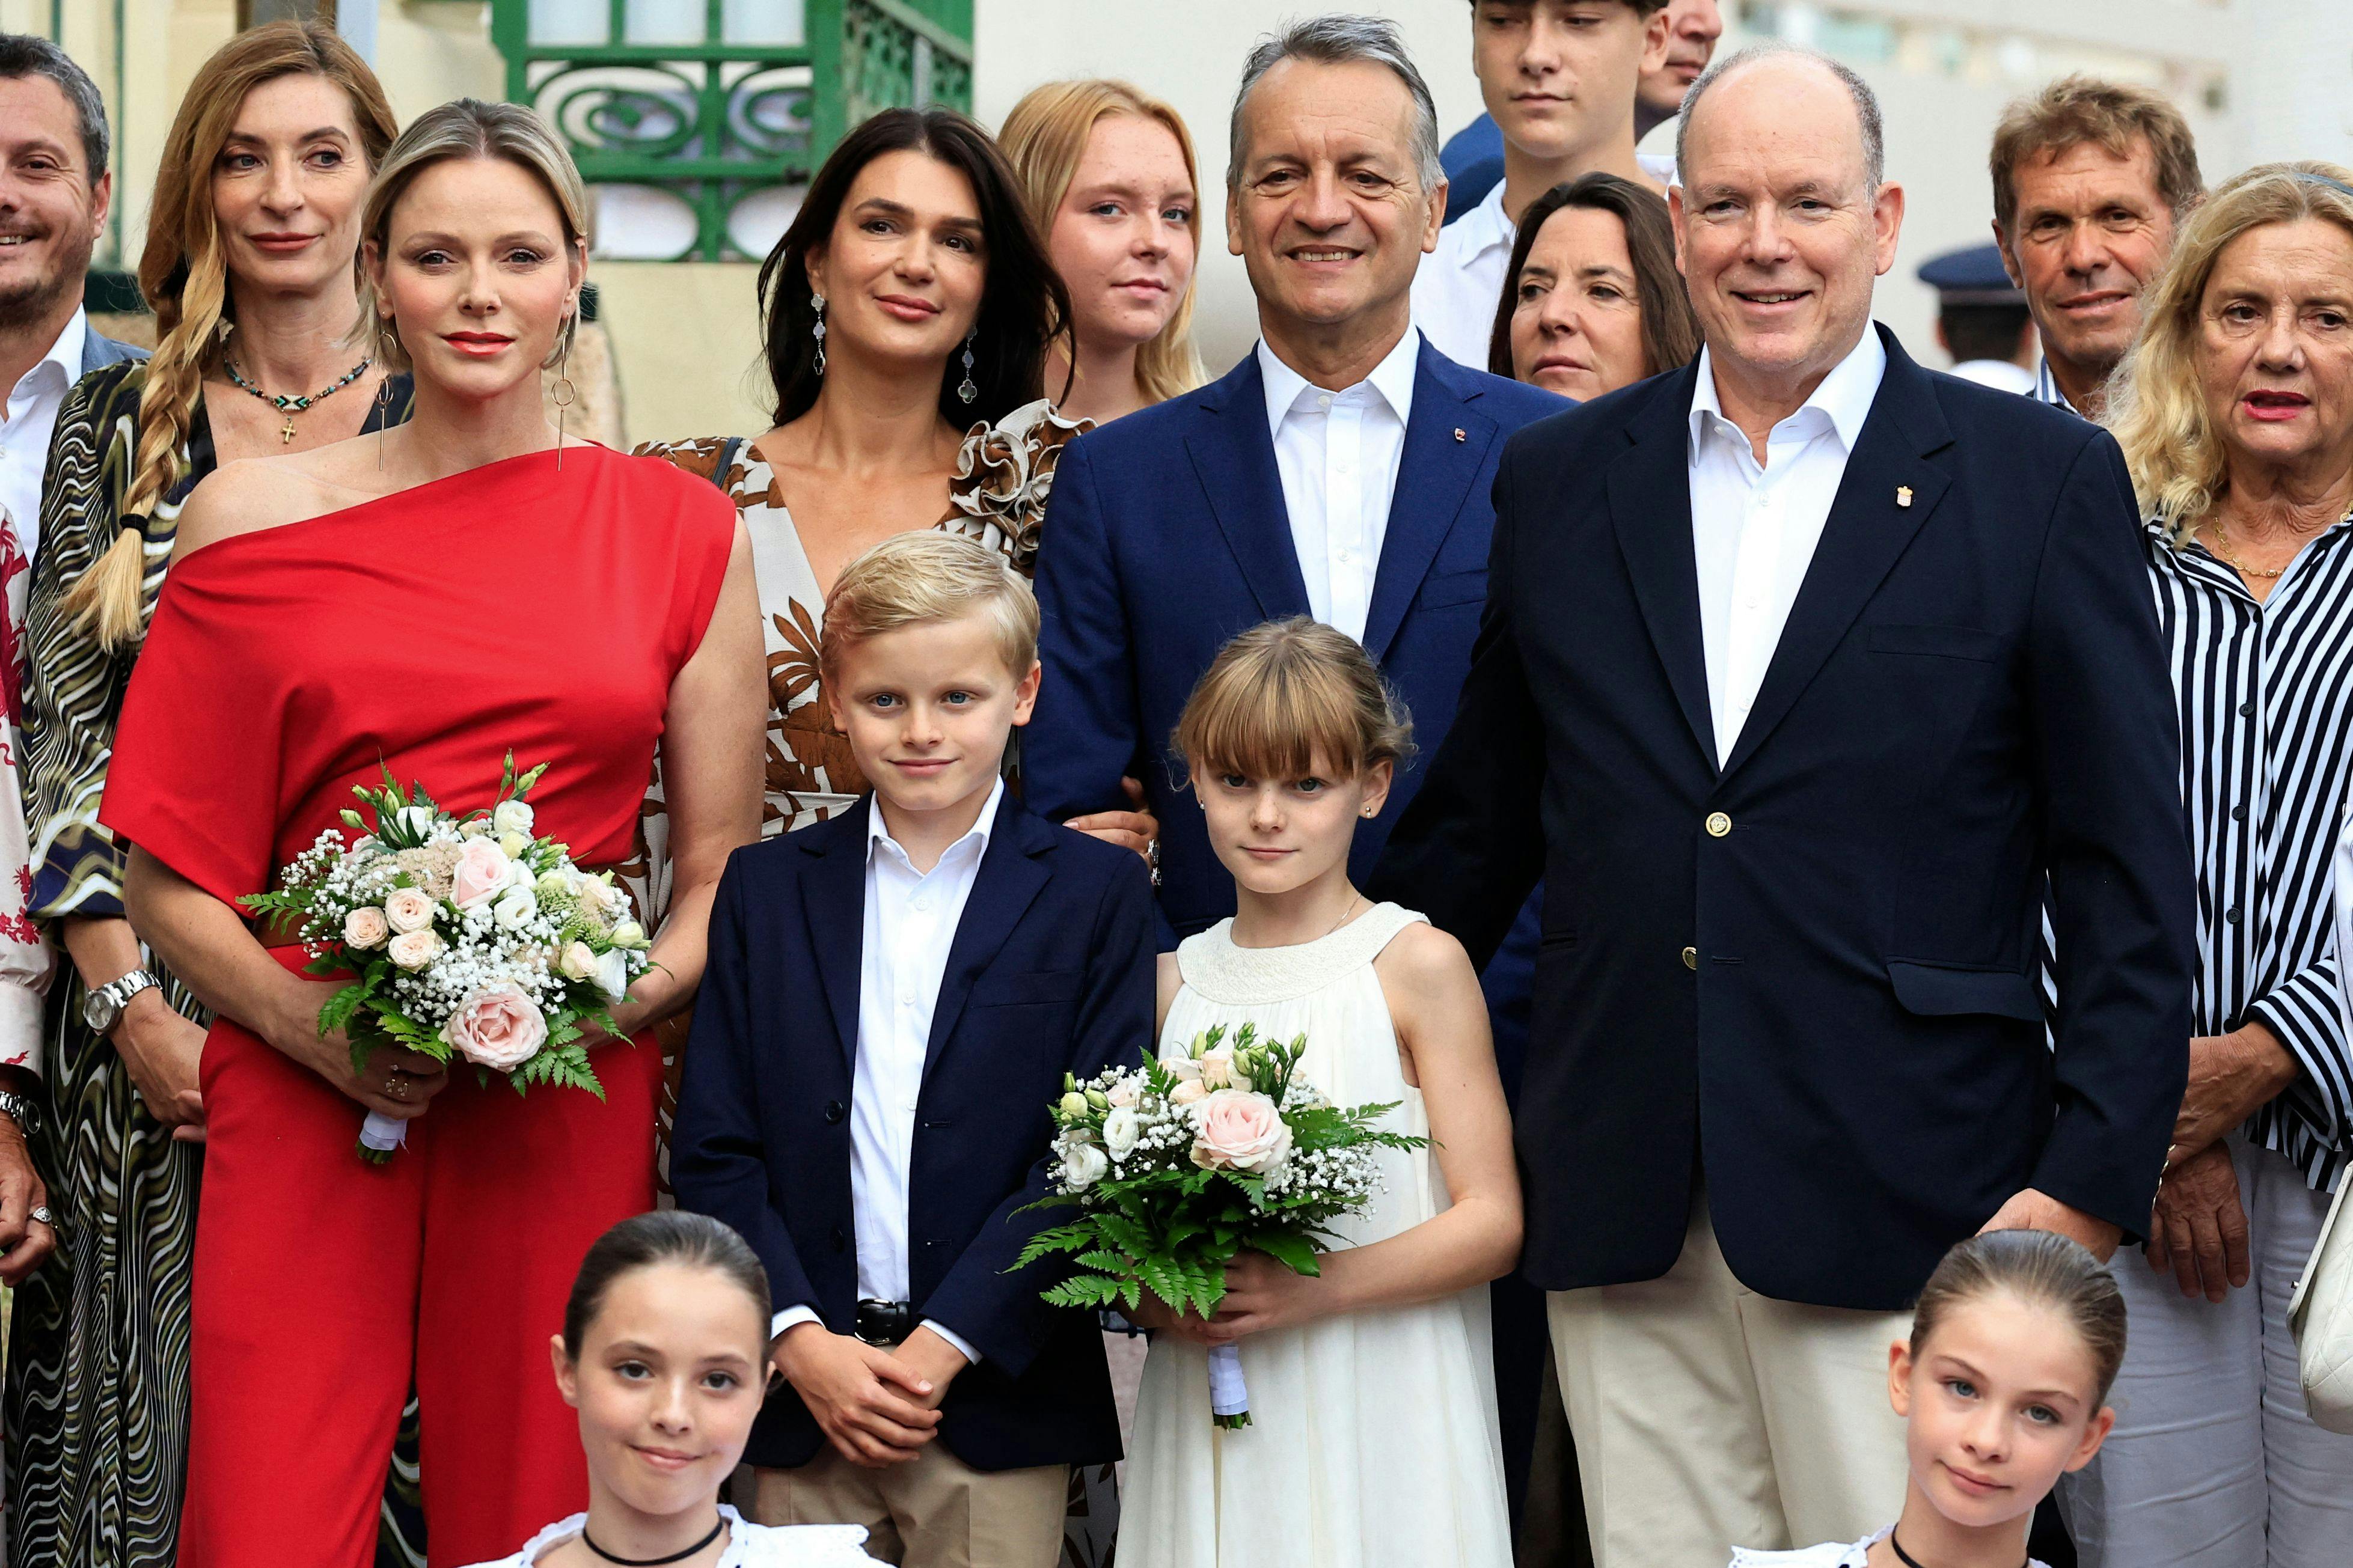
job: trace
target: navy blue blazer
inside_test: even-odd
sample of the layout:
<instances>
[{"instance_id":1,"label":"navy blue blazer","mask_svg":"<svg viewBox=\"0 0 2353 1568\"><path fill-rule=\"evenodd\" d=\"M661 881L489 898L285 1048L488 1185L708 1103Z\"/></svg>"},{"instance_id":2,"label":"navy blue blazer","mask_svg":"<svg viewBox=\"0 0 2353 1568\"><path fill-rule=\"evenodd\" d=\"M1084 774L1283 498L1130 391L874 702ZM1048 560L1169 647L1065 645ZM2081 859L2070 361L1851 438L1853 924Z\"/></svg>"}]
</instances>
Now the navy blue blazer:
<instances>
[{"instance_id":1,"label":"navy blue blazer","mask_svg":"<svg viewBox=\"0 0 2353 1568\"><path fill-rule=\"evenodd\" d=\"M1943 1252L2028 1186L2141 1235L2185 1084L2194 958L2192 877L2179 787L2176 715L2123 457L2106 432L2058 410L1920 369L1886 333L1887 369L1749 718L1721 769L1713 744L1686 467L1695 365L1614 393L1523 432L1501 464L1491 595L1461 713L1372 889L1424 910L1483 958L1540 873L1546 888L1529 1054L1515 1125L1527 1202L1526 1276L1553 1290L1658 1278L1680 1255L1696 1173L1728 1265L1751 1288L1779 1300L1888 1311L1907 1306ZM2054 895L2062 964L2055 1051L2046 1049L2035 977L2046 876Z\"/></svg>"},{"instance_id":2,"label":"navy blue blazer","mask_svg":"<svg viewBox=\"0 0 2353 1568\"><path fill-rule=\"evenodd\" d=\"M1092 1314L1048 1307L1039 1296L1055 1279L1050 1263L1010 1272L1020 1248L1056 1212L1017 1213L1048 1194L1049 1107L1068 1071L1082 1079L1141 1058L1155 1019L1154 940L1148 878L1138 856L1042 821L1007 795L953 942L935 1009L919 1101L909 1184L910 1297L916 1318L936 1320L973 1344L983 1357L949 1386L937 1440L979 1470L1113 1461L1121 1448L1099 1328ZM749 1239L765 1268L777 1309L806 1304L836 1333L854 1331L857 1294L849 1120L859 1017L870 795L856 810L734 852L718 889L676 1116L670 1173L681 1205L722 1218ZM816 1457L825 1438L789 1385L769 1397L745 1454L754 1465L794 1468Z\"/></svg>"},{"instance_id":3,"label":"navy blue blazer","mask_svg":"<svg viewBox=\"0 0 2353 1568\"><path fill-rule=\"evenodd\" d=\"M1022 750L1025 798L1050 818L1124 806L1120 778L1139 777L1162 826L1162 910L1178 935L1193 933L1234 912L1233 881L1214 855L1168 740L1193 686L1230 637L1260 622L1310 613L1270 433L1262 377L1255 351L1219 382L1088 433L1064 449L1055 476L1037 570L1044 680ZM1422 342L1413 399L1363 643L1409 707L1419 745L1433 751L1451 725L1486 591L1492 479L1507 435L1567 405L1554 394L1460 366ZM1424 773L1403 770L1380 816L1357 828L1351 868L1364 876Z\"/></svg>"}]
</instances>

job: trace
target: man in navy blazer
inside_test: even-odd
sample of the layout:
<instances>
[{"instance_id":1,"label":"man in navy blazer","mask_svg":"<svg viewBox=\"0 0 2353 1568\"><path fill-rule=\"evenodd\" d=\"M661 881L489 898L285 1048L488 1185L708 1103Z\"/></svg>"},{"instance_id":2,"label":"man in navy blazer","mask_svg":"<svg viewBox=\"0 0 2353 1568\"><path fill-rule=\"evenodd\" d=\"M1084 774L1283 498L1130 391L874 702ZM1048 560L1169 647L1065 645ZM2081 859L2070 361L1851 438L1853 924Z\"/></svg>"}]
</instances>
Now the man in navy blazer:
<instances>
[{"instance_id":1,"label":"man in navy blazer","mask_svg":"<svg viewBox=\"0 0 2353 1568\"><path fill-rule=\"evenodd\" d=\"M1552 1295L1553 1337L1601 1568L1719 1568L1733 1544L1770 1549L1855 1539L1883 1524L1907 1481L1904 1426L1888 1410L1886 1348L1941 1254L1981 1227L2054 1229L2105 1255L2146 1228L2188 1066L2193 889L2178 785L2175 716L2122 455L2105 431L2035 403L1922 370L1869 318L1873 279L1894 261L1903 193L1881 180L1877 108L1864 84L1824 58L1782 47L1743 52L1701 79L1687 100L1673 217L1706 351L1694 364L1586 404L1516 437L1500 466L1489 604L1461 713L1374 884L1485 952L1540 875L1546 888L1531 1047L1515 1124L1528 1207L1524 1273ZM2046 1049L2035 974L2046 886L2060 930L2056 1049Z\"/></svg>"},{"instance_id":2,"label":"man in navy blazer","mask_svg":"<svg viewBox=\"0 0 2353 1568\"><path fill-rule=\"evenodd\" d=\"M1311 614L1358 637L1407 701L1420 744L1432 748L1451 723L1485 593L1493 477L1506 436L1564 403L1549 393L1453 364L1410 329L1409 289L1420 255L1435 245L1445 197L1429 91L1387 22L1330 16L1298 25L1255 54L1234 106L1239 146L1229 194L1229 247L1244 257L1259 302L1261 342L1219 382L1089 433L1066 448L1056 472L1037 573L1045 681L1022 757L1028 802L1054 819L1124 806L1122 776L1139 778L1160 825L1161 910L1180 936L1233 913L1233 883L1213 854L1168 739L1192 686L1232 635L1266 620ZM1403 771L1381 816L1358 829L1351 866L1363 876L1423 773Z\"/></svg>"}]
</instances>

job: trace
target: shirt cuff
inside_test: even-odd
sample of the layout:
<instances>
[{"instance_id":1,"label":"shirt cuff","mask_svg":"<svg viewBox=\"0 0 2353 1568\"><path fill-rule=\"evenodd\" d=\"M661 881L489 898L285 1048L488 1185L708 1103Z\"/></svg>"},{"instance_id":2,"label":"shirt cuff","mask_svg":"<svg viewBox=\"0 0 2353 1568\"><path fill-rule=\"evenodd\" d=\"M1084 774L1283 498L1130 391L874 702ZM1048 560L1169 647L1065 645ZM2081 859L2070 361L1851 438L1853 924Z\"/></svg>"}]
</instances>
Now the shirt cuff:
<instances>
[{"instance_id":1,"label":"shirt cuff","mask_svg":"<svg viewBox=\"0 0 2353 1568\"><path fill-rule=\"evenodd\" d=\"M980 1352L968 1342L935 1320L924 1319L921 1326L928 1328L961 1354L971 1364L977 1364L982 1359Z\"/></svg>"},{"instance_id":2,"label":"shirt cuff","mask_svg":"<svg viewBox=\"0 0 2353 1568\"><path fill-rule=\"evenodd\" d=\"M772 1317L771 1344L788 1330L806 1322L822 1322L820 1316L814 1309L805 1305L798 1305L777 1310Z\"/></svg>"},{"instance_id":3,"label":"shirt cuff","mask_svg":"<svg viewBox=\"0 0 2353 1568\"><path fill-rule=\"evenodd\" d=\"M43 1068L43 997L39 984L26 983L12 976L0 979L0 1065L18 1067L39 1077Z\"/></svg>"}]
</instances>

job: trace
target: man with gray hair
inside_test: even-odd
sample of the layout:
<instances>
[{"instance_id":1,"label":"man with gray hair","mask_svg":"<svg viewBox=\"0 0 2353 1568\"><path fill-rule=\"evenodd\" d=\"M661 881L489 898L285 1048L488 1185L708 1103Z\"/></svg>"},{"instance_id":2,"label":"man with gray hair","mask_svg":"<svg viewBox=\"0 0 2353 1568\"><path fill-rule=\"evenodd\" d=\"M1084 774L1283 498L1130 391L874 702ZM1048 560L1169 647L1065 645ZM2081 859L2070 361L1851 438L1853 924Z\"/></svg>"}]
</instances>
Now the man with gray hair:
<instances>
[{"instance_id":1,"label":"man with gray hair","mask_svg":"<svg viewBox=\"0 0 2353 1568\"><path fill-rule=\"evenodd\" d=\"M1044 687L1023 747L1029 803L1054 818L1123 806L1122 775L1141 779L1160 823L1161 910L1176 934L1191 934L1234 912L1233 881L1217 858L1167 741L1193 684L1232 635L1264 620L1308 615L1360 640L1408 700L1424 746L1443 733L1466 670L1484 587L1494 463L1509 433L1564 404L1553 395L1455 364L1412 331L1409 296L1417 264L1439 236L1444 191L1432 99L1390 22L1334 15L1294 24L1250 51L1234 104L1227 217L1229 249L1243 258L1258 301L1261 341L1219 382L1121 419L1071 444L1059 462L1038 569ZM1366 870L1420 773L1406 772L1377 817L1360 826L1354 864Z\"/></svg>"},{"instance_id":2,"label":"man with gray hair","mask_svg":"<svg viewBox=\"0 0 2353 1568\"><path fill-rule=\"evenodd\" d=\"M2122 455L2105 431L2027 399L1922 370L1871 317L1873 279L1894 262L1905 198L1883 180L1879 110L1867 85L1826 56L1770 45L1722 62L1685 99L1671 216L1704 350L1690 367L1546 420L1512 441L1500 466L1489 605L1459 715L1370 891L1424 910L1481 957L1541 875L1546 891L1529 1062L1515 1125L1529 1211L1523 1271L1548 1291L1554 1346L1600 1568L1722 1568L1729 1550L1852 1542L1883 1524L1906 1493L1906 1432L1890 1408L1889 1345L1908 1332L1908 1307L1946 1250L1981 1229L2050 1229L2104 1256L2146 1230L2187 1071L2194 896L2178 789L2174 713ZM2054 1048L2046 1049L2036 975L2044 890L2053 891L2062 954ZM1957 1448L1936 1456L1955 1509L1976 1509L2000 1478Z\"/></svg>"}]
</instances>

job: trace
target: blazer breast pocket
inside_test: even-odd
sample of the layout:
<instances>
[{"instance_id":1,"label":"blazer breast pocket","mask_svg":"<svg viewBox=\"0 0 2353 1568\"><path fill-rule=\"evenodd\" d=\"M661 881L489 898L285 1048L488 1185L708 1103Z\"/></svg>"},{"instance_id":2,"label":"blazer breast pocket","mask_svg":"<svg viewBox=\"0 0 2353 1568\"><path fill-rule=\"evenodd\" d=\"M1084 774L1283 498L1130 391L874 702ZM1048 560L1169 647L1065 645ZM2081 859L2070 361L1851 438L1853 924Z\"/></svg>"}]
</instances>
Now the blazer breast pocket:
<instances>
[{"instance_id":1,"label":"blazer breast pocket","mask_svg":"<svg viewBox=\"0 0 2353 1568\"><path fill-rule=\"evenodd\" d=\"M1084 973L1077 970L997 973L983 977L975 985L969 1005L976 1008L1068 1004L1079 999Z\"/></svg>"},{"instance_id":2,"label":"blazer breast pocket","mask_svg":"<svg viewBox=\"0 0 2353 1568\"><path fill-rule=\"evenodd\" d=\"M1418 597L1419 606L1426 610L1434 610L1465 605L1483 605L1487 590L1487 571L1482 568L1431 574L1425 578Z\"/></svg>"},{"instance_id":3,"label":"blazer breast pocket","mask_svg":"<svg viewBox=\"0 0 2353 1568\"><path fill-rule=\"evenodd\" d=\"M1879 624L1868 626L1869 646L1873 652L1901 655L1949 658L1997 663L2001 656L2001 639L1993 633L1972 627L1951 626Z\"/></svg>"}]
</instances>

